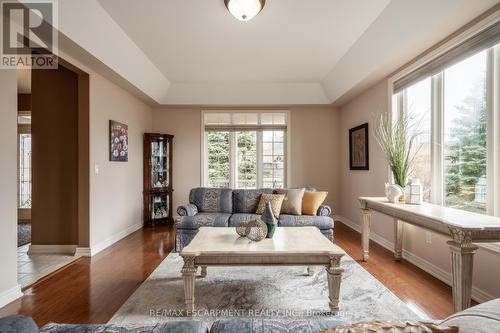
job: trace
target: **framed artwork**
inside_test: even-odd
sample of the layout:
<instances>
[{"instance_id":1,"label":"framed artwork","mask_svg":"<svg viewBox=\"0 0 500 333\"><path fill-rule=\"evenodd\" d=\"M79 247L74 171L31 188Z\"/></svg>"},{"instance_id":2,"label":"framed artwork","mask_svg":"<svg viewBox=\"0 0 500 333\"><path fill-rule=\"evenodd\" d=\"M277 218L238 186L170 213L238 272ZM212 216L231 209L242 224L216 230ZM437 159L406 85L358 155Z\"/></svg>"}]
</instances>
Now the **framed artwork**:
<instances>
[{"instance_id":1,"label":"framed artwork","mask_svg":"<svg viewBox=\"0 0 500 333\"><path fill-rule=\"evenodd\" d=\"M359 126L349 129L349 154L350 170L369 170L369 141L368 122Z\"/></svg>"},{"instance_id":2,"label":"framed artwork","mask_svg":"<svg viewBox=\"0 0 500 333\"><path fill-rule=\"evenodd\" d=\"M110 143L110 161L127 162L128 160L128 126L124 124L111 120L109 121Z\"/></svg>"}]
</instances>

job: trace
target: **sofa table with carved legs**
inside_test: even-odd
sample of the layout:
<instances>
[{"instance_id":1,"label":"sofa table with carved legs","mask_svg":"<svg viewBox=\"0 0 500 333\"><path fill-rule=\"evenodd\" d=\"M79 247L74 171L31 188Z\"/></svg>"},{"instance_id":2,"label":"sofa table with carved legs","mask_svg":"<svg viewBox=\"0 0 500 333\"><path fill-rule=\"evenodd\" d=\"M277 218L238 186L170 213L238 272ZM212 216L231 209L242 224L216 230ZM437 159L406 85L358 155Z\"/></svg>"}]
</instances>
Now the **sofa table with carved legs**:
<instances>
[{"instance_id":1,"label":"sofa table with carved legs","mask_svg":"<svg viewBox=\"0 0 500 333\"><path fill-rule=\"evenodd\" d=\"M331 311L335 313L339 311L339 298L342 270L340 263L341 259L345 252L326 238L316 227L281 227L276 229L274 236L270 239L265 239L259 242L253 242L246 238L239 237L234 228L202 227L188 246L184 247L180 254L185 262L181 271L184 283L186 309L188 314L193 312L195 308L195 276L199 266L202 271L202 277L207 275L207 267L214 266L307 266L309 276L313 273L312 266L326 266L329 291L329 306Z\"/></svg>"},{"instance_id":2,"label":"sofa table with carved legs","mask_svg":"<svg viewBox=\"0 0 500 333\"><path fill-rule=\"evenodd\" d=\"M390 203L386 198L376 197L359 197L361 207L362 223L362 240L363 260L368 262L369 254L369 243L372 211L378 212L393 218L395 238L394 242L395 246L394 253L396 260L400 260L402 256L403 240L403 223L408 223L452 238L447 242L450 247L452 264L452 280L454 311L459 312L471 306L471 299L473 263L473 257L478 247L475 243L500 242L500 218L486 215L478 214L437 205L424 203L420 205L416 205L396 203Z\"/></svg>"}]
</instances>

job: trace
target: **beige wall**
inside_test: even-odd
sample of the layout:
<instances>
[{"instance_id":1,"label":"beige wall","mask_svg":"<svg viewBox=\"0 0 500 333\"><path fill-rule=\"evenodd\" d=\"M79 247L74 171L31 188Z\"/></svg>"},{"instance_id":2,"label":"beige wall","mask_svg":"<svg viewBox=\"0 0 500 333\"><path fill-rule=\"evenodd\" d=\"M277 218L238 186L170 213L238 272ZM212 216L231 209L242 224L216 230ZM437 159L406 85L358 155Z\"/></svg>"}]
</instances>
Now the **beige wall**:
<instances>
[{"instance_id":1,"label":"beige wall","mask_svg":"<svg viewBox=\"0 0 500 333\"><path fill-rule=\"evenodd\" d=\"M336 208L339 204L338 177L339 173L338 164L339 148L338 141L339 113L331 107L297 107L290 108L290 134L289 142L291 146L291 182L290 186L313 186L330 192L326 202ZM153 131L175 135L174 142L173 177L174 199L173 197L174 210L178 205L188 202L189 189L201 185L201 114L202 108L180 108L178 109L162 109L154 110L153 117Z\"/></svg>"},{"instance_id":2,"label":"beige wall","mask_svg":"<svg viewBox=\"0 0 500 333\"><path fill-rule=\"evenodd\" d=\"M0 277L0 307L20 296L20 289L17 282L17 179L17 80L16 71L12 70L0 70L0 154L1 158L0 167L0 263L1 270Z\"/></svg>"},{"instance_id":3,"label":"beige wall","mask_svg":"<svg viewBox=\"0 0 500 333\"><path fill-rule=\"evenodd\" d=\"M91 176L90 185L91 199L90 246L100 248L113 242L138 227L142 226L143 220L143 133L151 131L152 121L152 112L151 107L114 84L95 73L90 73L90 150ZM109 162L109 120L114 120L128 125L129 133L129 162ZM99 174L95 174L95 164L99 166Z\"/></svg>"},{"instance_id":4,"label":"beige wall","mask_svg":"<svg viewBox=\"0 0 500 333\"><path fill-rule=\"evenodd\" d=\"M341 107L340 114L340 145L341 149L340 176L340 188L342 192L338 214L360 226L360 220L359 205L356 199L360 196L384 196L384 182L388 181L389 173L387 163L373 135L374 121L376 114L387 111L389 101L387 80L383 80ZM406 226L405 230L404 249L416 256L415 260L421 260L419 267L424 268L423 263L428 271L445 279L449 278L450 268L450 254L445 237L432 233L432 245L425 242L426 232L416 227ZM473 295L480 300L493 297L500 297L500 265L491 263L500 263L500 253L495 253L485 249L480 249L475 258ZM368 121L370 125L370 171L349 171L348 140L348 129ZM383 238L385 243L392 242L393 236L393 229L392 220L379 214L374 214L372 222L372 232Z\"/></svg>"}]
</instances>

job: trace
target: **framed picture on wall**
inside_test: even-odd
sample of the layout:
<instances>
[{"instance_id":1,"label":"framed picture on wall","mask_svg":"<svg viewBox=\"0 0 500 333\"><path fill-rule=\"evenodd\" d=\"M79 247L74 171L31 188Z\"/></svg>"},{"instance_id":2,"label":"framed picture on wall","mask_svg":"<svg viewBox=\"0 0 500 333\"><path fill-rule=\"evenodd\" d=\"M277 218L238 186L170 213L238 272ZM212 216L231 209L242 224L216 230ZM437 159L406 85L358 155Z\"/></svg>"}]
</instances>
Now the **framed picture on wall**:
<instances>
[{"instance_id":1,"label":"framed picture on wall","mask_svg":"<svg viewBox=\"0 0 500 333\"><path fill-rule=\"evenodd\" d=\"M359 126L349 129L349 154L350 170L369 170L369 141L368 122Z\"/></svg>"},{"instance_id":2,"label":"framed picture on wall","mask_svg":"<svg viewBox=\"0 0 500 333\"><path fill-rule=\"evenodd\" d=\"M109 121L110 143L110 161L127 162L128 160L128 125L111 120Z\"/></svg>"}]
</instances>

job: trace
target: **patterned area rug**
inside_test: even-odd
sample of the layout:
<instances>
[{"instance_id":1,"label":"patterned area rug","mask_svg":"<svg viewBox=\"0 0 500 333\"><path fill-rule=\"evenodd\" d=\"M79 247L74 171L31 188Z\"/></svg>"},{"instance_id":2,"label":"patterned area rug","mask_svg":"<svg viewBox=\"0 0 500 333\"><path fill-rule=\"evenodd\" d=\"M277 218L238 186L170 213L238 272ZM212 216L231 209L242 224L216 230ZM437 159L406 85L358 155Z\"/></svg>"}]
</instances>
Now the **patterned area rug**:
<instances>
[{"instance_id":1,"label":"patterned area rug","mask_svg":"<svg viewBox=\"0 0 500 333\"><path fill-rule=\"evenodd\" d=\"M31 243L31 223L18 223L18 247Z\"/></svg>"},{"instance_id":2,"label":"patterned area rug","mask_svg":"<svg viewBox=\"0 0 500 333\"><path fill-rule=\"evenodd\" d=\"M321 319L337 320L341 323L375 319L418 319L417 315L369 273L351 258L345 255L342 262L344 270L341 291L340 313L335 317L329 312L328 299L328 290L326 272L322 267L317 267L313 277L306 276L306 267L208 267L208 277L203 278L198 274L195 286L195 319L211 321L226 318ZM116 313L109 323L116 324L129 324L134 323L149 324L189 318L185 316L183 283L180 271L183 263L181 257L176 253L171 253L157 268Z\"/></svg>"}]
</instances>

